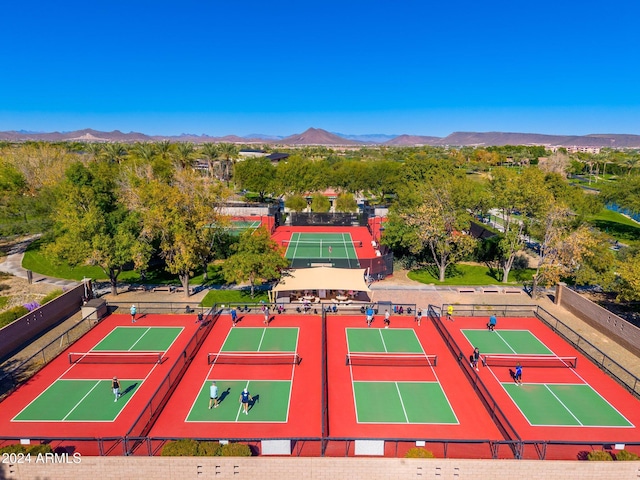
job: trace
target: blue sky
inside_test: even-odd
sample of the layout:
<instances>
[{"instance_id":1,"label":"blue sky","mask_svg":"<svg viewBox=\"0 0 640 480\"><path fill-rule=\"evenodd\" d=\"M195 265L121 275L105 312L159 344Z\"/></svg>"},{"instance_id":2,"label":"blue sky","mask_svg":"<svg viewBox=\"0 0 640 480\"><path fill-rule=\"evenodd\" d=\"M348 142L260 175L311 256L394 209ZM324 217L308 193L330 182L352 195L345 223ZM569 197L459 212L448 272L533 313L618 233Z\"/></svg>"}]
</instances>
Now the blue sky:
<instances>
[{"instance_id":1,"label":"blue sky","mask_svg":"<svg viewBox=\"0 0 640 480\"><path fill-rule=\"evenodd\" d=\"M0 130L65 131L87 128L141 132L151 134L252 134L288 135L315 127L346 134L384 133L444 136L455 131L497 131L559 134L640 133L640 4L637 0L595 1L433 1L325 0L321 2L200 0L164 1L23 1L3 4L0 34Z\"/></svg>"}]
</instances>

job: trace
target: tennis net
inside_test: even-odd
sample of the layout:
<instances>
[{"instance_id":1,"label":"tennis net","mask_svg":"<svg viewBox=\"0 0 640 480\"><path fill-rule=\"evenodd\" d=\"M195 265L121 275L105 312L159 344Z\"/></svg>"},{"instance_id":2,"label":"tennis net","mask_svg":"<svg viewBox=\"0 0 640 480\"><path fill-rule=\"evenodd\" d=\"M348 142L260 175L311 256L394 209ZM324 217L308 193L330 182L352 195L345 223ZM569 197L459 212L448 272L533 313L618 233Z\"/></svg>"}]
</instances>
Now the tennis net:
<instances>
[{"instance_id":1,"label":"tennis net","mask_svg":"<svg viewBox=\"0 0 640 480\"><path fill-rule=\"evenodd\" d=\"M437 366L437 355L433 355L410 353L399 353L349 353L346 357L346 365L361 366L390 366L394 367L407 366Z\"/></svg>"},{"instance_id":2,"label":"tennis net","mask_svg":"<svg viewBox=\"0 0 640 480\"><path fill-rule=\"evenodd\" d=\"M74 352L68 353L69 363L72 364L82 363L95 364L149 364L162 363L162 357L164 352L92 352L82 352L84 353Z\"/></svg>"},{"instance_id":3,"label":"tennis net","mask_svg":"<svg viewBox=\"0 0 640 480\"><path fill-rule=\"evenodd\" d=\"M325 241L321 240L313 241L308 241L282 240L281 243L283 246L287 246L291 245L295 247L309 247L326 248L330 247L341 248L347 248L350 246L357 248L363 247L363 243L361 240L341 241Z\"/></svg>"},{"instance_id":4,"label":"tennis net","mask_svg":"<svg viewBox=\"0 0 640 480\"><path fill-rule=\"evenodd\" d=\"M219 352L215 353L208 353L207 358L208 364L223 364L246 365L284 365L288 364L297 365L301 363L301 358L296 352Z\"/></svg>"},{"instance_id":5,"label":"tennis net","mask_svg":"<svg viewBox=\"0 0 640 480\"><path fill-rule=\"evenodd\" d=\"M481 356L482 366L504 366L515 367L518 362L521 366L532 367L559 367L576 368L577 364L577 357L563 357L552 355L540 355L497 354L493 355L487 355Z\"/></svg>"}]
</instances>

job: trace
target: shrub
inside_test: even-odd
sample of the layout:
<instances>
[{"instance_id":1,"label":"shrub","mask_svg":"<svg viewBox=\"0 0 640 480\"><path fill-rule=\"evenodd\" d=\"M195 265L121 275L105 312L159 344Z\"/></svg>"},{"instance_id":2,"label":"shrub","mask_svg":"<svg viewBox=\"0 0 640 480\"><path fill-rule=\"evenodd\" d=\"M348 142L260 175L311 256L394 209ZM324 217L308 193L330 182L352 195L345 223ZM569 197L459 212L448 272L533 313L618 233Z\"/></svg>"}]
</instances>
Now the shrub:
<instances>
[{"instance_id":1,"label":"shrub","mask_svg":"<svg viewBox=\"0 0 640 480\"><path fill-rule=\"evenodd\" d=\"M238 443L229 443L221 446L219 456L251 456L251 450L249 446L244 444Z\"/></svg>"},{"instance_id":2,"label":"shrub","mask_svg":"<svg viewBox=\"0 0 640 480\"><path fill-rule=\"evenodd\" d=\"M50 292L41 299L41 304L43 305L52 300L56 298L64 293L61 289L57 289Z\"/></svg>"},{"instance_id":3,"label":"shrub","mask_svg":"<svg viewBox=\"0 0 640 480\"><path fill-rule=\"evenodd\" d=\"M423 448L418 447L414 447L414 448L409 449L405 455L405 458L435 458L434 454L430 451Z\"/></svg>"},{"instance_id":4,"label":"shrub","mask_svg":"<svg viewBox=\"0 0 640 480\"><path fill-rule=\"evenodd\" d=\"M606 451L602 450L596 450L589 452L587 455L587 459L590 461L612 461L613 459L610 453Z\"/></svg>"},{"instance_id":5,"label":"shrub","mask_svg":"<svg viewBox=\"0 0 640 480\"><path fill-rule=\"evenodd\" d=\"M197 455L200 456L220 456L221 444L217 442L201 441L203 442L198 442Z\"/></svg>"},{"instance_id":6,"label":"shrub","mask_svg":"<svg viewBox=\"0 0 640 480\"><path fill-rule=\"evenodd\" d=\"M1 328L11 323L17 319L29 313L27 309L23 306L16 306L0 314L0 328Z\"/></svg>"},{"instance_id":7,"label":"shrub","mask_svg":"<svg viewBox=\"0 0 640 480\"><path fill-rule=\"evenodd\" d=\"M182 439L180 440L167 442L163 447L161 455L164 456L198 456L198 444L195 440L189 439Z\"/></svg>"},{"instance_id":8,"label":"shrub","mask_svg":"<svg viewBox=\"0 0 640 480\"><path fill-rule=\"evenodd\" d=\"M26 453L26 447L20 444L11 444L13 445L8 445L4 447L0 448L0 454L9 453Z\"/></svg>"},{"instance_id":9,"label":"shrub","mask_svg":"<svg viewBox=\"0 0 640 480\"><path fill-rule=\"evenodd\" d=\"M23 305L26 309L30 312L40 307L40 305L37 301L33 301Z\"/></svg>"},{"instance_id":10,"label":"shrub","mask_svg":"<svg viewBox=\"0 0 640 480\"><path fill-rule=\"evenodd\" d=\"M619 461L635 461L640 460L640 457L636 454L632 452L630 452L626 450L622 450L615 455L615 459Z\"/></svg>"},{"instance_id":11,"label":"shrub","mask_svg":"<svg viewBox=\"0 0 640 480\"><path fill-rule=\"evenodd\" d=\"M53 451L50 445L48 444L35 444L37 445L32 445L27 448L27 453L31 454L32 456L36 456L40 454L52 453Z\"/></svg>"}]
</instances>

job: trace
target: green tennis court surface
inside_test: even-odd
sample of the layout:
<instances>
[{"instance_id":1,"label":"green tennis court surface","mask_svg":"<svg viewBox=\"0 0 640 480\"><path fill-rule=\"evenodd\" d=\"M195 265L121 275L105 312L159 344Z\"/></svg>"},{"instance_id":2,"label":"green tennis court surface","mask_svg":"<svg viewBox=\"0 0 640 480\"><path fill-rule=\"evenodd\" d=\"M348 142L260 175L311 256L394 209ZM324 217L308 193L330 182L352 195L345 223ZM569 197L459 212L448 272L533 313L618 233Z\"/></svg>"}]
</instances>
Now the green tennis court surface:
<instances>
[{"instance_id":1,"label":"green tennis court surface","mask_svg":"<svg viewBox=\"0 0 640 480\"><path fill-rule=\"evenodd\" d=\"M584 384L526 384L519 386L513 383L503 383L502 385L531 425L536 426L577 426L600 427L634 427L617 410L588 385Z\"/></svg>"},{"instance_id":2,"label":"green tennis court surface","mask_svg":"<svg viewBox=\"0 0 640 480\"><path fill-rule=\"evenodd\" d=\"M183 329L182 327L136 327L118 326L111 331L108 335L93 348L94 351L156 351L163 352L168 350L171 345L179 335Z\"/></svg>"},{"instance_id":3,"label":"green tennis court surface","mask_svg":"<svg viewBox=\"0 0 640 480\"><path fill-rule=\"evenodd\" d=\"M457 424L458 421L439 383L435 382L393 382L353 381L357 423L412 423L435 424Z\"/></svg>"},{"instance_id":4,"label":"green tennis court surface","mask_svg":"<svg viewBox=\"0 0 640 480\"><path fill-rule=\"evenodd\" d=\"M331 263L344 268L360 268L355 248L356 244L349 233L293 233L291 239L283 241L283 245L287 247L285 257L290 260L293 267L297 267L310 266L308 262L315 263ZM358 240L357 245L362 247L362 242Z\"/></svg>"},{"instance_id":5,"label":"green tennis court surface","mask_svg":"<svg viewBox=\"0 0 640 480\"><path fill-rule=\"evenodd\" d=\"M257 220L252 221L238 220L232 220L230 225L227 229L231 235L238 236L248 230L252 231L256 229L261 225L261 221Z\"/></svg>"},{"instance_id":6,"label":"green tennis court surface","mask_svg":"<svg viewBox=\"0 0 640 480\"><path fill-rule=\"evenodd\" d=\"M457 419L439 382L409 381L361 381L353 380L353 386L357 423L409 423L432 424L458 424ZM425 354L424 350L413 329L355 328L346 328L348 353L364 353L381 354L388 353L393 357L393 353L408 353ZM394 366L393 358L390 358L388 366ZM425 369L422 367L402 367ZM360 368L377 368L375 367L356 367Z\"/></svg>"},{"instance_id":7,"label":"green tennis court surface","mask_svg":"<svg viewBox=\"0 0 640 480\"><path fill-rule=\"evenodd\" d=\"M425 353L413 329L354 328L346 328L348 352L357 353ZM382 322L380 316L378 321Z\"/></svg>"},{"instance_id":8,"label":"green tennis court surface","mask_svg":"<svg viewBox=\"0 0 640 480\"><path fill-rule=\"evenodd\" d=\"M546 347L540 340L528 330L495 330L493 333L487 330L467 329L463 329L462 332L474 348L475 347L479 348L481 354L520 354L524 355L531 354L551 355L554 353Z\"/></svg>"},{"instance_id":9,"label":"green tennis court surface","mask_svg":"<svg viewBox=\"0 0 640 480\"><path fill-rule=\"evenodd\" d=\"M30 421L34 422L53 421L97 421L110 422L115 420L118 415L142 383L142 380L120 380L122 396L115 403L110 380L93 379L89 380L68 380L58 379L15 417L12 421Z\"/></svg>"},{"instance_id":10,"label":"green tennis court surface","mask_svg":"<svg viewBox=\"0 0 640 480\"><path fill-rule=\"evenodd\" d=\"M245 327L236 327L231 329L222 347L222 352L296 352L299 328L274 327L263 328Z\"/></svg>"},{"instance_id":11,"label":"green tennis court surface","mask_svg":"<svg viewBox=\"0 0 640 480\"><path fill-rule=\"evenodd\" d=\"M187 417L186 422L287 422L289 407L291 387L291 381L281 380L216 380L219 391L219 407L208 409L210 381L206 381L202 387ZM239 401L240 395L244 388L248 389L254 401L249 403L249 414L245 415L242 410L242 406Z\"/></svg>"}]
</instances>

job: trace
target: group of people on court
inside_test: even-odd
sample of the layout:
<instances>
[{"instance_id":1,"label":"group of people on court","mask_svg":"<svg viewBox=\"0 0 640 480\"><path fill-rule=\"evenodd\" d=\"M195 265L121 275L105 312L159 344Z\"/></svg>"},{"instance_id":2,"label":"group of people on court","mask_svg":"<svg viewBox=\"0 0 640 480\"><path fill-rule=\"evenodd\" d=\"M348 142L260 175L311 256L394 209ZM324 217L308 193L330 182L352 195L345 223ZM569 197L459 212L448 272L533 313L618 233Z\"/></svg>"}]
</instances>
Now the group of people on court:
<instances>
[{"instance_id":1,"label":"group of people on court","mask_svg":"<svg viewBox=\"0 0 640 480\"><path fill-rule=\"evenodd\" d=\"M239 402L242 406L244 415L248 415L249 408L250 402L253 402L253 398L249 392L248 388L244 388L239 397ZM210 394L209 409L216 408L219 406L219 389L216 383L216 381L212 381L210 388Z\"/></svg>"}]
</instances>

